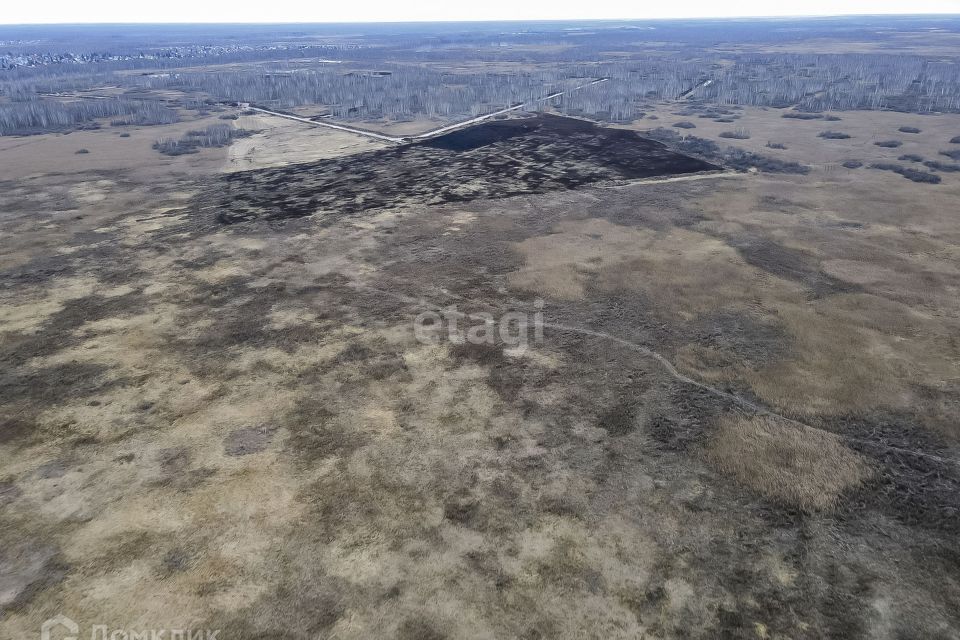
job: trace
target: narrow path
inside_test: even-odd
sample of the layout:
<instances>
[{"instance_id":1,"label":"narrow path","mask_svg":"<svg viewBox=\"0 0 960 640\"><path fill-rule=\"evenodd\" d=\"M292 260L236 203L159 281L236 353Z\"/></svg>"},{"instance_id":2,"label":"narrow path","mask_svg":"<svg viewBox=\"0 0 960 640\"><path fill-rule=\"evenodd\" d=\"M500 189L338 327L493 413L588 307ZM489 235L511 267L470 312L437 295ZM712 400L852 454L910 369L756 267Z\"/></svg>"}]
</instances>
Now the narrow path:
<instances>
[{"instance_id":1,"label":"narrow path","mask_svg":"<svg viewBox=\"0 0 960 640\"><path fill-rule=\"evenodd\" d=\"M405 140L401 138L390 136L348 126L336 124L326 121L317 121L307 118L270 110L252 106L248 108L254 111L316 126L330 128L345 131L356 134L395 144L402 144Z\"/></svg>"},{"instance_id":2,"label":"narrow path","mask_svg":"<svg viewBox=\"0 0 960 640\"><path fill-rule=\"evenodd\" d=\"M423 133L402 137L392 136L346 125L335 124L326 120L320 121L271 110L260 107L249 107L251 110L312 125L341 130L395 144L401 144L413 141L431 138L457 129L475 124L500 115L521 109L531 104L538 104L559 97L568 93L607 81L607 78L599 78L587 83L562 91L556 92L529 102L524 102L503 109L437 128Z\"/></svg>"},{"instance_id":3,"label":"narrow path","mask_svg":"<svg viewBox=\"0 0 960 640\"><path fill-rule=\"evenodd\" d=\"M680 372L665 356L645 345L622 338L609 333L578 326L561 323L543 322L544 328L581 334L610 341L654 360L674 379L731 402L752 413L781 421L795 427L809 429L840 438L848 442L931 460L950 465L960 465L960 462L933 454L901 448L885 443L850 437L804 423L771 410L737 395L698 381ZM418 298L357 283L352 283L352 287L369 291L404 302L413 306L423 308L436 312L443 312L450 305L440 305L429 301L424 297ZM454 294L441 288L438 292L443 296L464 302L478 303L489 308L495 308L491 305Z\"/></svg>"}]
</instances>

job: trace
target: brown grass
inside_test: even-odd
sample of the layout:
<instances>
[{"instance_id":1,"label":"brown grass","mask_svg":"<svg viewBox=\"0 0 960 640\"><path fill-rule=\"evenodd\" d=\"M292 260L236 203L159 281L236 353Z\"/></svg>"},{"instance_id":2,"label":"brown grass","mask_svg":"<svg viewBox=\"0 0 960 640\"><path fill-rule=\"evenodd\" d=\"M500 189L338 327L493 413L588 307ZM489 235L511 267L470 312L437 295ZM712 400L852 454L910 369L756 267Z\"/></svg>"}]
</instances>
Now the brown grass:
<instances>
[{"instance_id":1,"label":"brown grass","mask_svg":"<svg viewBox=\"0 0 960 640\"><path fill-rule=\"evenodd\" d=\"M739 417L722 421L720 428L706 448L706 459L714 468L745 486L775 501L798 507L806 511L831 510L842 491L855 487L870 475L870 468L862 458L843 444L837 436L823 431L789 424L781 420L764 417L747 418Z\"/></svg>"}]
</instances>

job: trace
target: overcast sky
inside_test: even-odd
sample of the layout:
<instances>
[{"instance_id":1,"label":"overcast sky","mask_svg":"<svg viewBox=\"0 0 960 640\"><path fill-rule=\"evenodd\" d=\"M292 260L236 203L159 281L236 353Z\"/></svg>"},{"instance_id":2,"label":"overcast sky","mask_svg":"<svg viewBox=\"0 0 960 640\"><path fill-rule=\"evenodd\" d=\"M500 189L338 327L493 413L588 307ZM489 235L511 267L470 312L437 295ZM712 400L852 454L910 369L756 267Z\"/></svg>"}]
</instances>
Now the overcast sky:
<instances>
[{"instance_id":1,"label":"overcast sky","mask_svg":"<svg viewBox=\"0 0 960 640\"><path fill-rule=\"evenodd\" d=\"M49 0L42 2L12 0L6 3L0 16L0 23L12 24L33 23L112 22L337 22L469 20L580 19L624 19L759 16L919 13L960 13L960 0L804 0L800 2L777 2L754 0L677 0L645 3L641 0L489 0L364 0L357 2L330 0L275 0L269 3L246 0L161 0L157 3L138 0L100 0L93 2L79 2L75 0Z\"/></svg>"}]
</instances>

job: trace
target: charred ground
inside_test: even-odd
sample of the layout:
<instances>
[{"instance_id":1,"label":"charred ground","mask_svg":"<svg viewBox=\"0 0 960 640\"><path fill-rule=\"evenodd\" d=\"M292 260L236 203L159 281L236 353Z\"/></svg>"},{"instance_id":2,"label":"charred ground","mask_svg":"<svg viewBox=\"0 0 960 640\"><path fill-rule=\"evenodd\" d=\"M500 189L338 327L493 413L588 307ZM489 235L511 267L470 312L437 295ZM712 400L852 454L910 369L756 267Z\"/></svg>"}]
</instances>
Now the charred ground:
<instances>
[{"instance_id":1,"label":"charred ground","mask_svg":"<svg viewBox=\"0 0 960 640\"><path fill-rule=\"evenodd\" d=\"M585 120L542 114L535 117L488 122L423 141L342 158L232 174L215 187L212 195L219 222L230 223L260 219L270 220L308 216L316 213L343 216L370 210L422 204L440 204L570 189L593 183L692 173L720 169L716 165L672 151L662 144L642 137L633 131L601 127Z\"/></svg>"}]
</instances>

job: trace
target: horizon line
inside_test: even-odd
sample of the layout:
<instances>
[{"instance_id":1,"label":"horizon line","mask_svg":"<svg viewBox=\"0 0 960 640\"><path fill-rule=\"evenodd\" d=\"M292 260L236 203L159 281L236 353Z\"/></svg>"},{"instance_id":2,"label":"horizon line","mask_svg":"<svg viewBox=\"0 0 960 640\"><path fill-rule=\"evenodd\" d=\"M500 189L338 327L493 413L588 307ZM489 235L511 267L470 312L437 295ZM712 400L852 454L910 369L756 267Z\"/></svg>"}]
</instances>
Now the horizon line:
<instances>
[{"instance_id":1,"label":"horizon line","mask_svg":"<svg viewBox=\"0 0 960 640\"><path fill-rule=\"evenodd\" d=\"M613 22L657 22L690 21L785 20L851 18L908 18L912 17L931 18L960 18L960 11L953 13L932 12L926 13L848 13L824 14L756 15L660 17L610 18L515 18L411 20L375 20L301 21L165 21L69 22L30 22L8 23L0 22L0 27L23 27L74 26L78 27L147 25L158 26L211 26L215 25L230 26L238 25L253 26L369 25L463 24L552 22L557 23L584 22L594 23Z\"/></svg>"}]
</instances>

